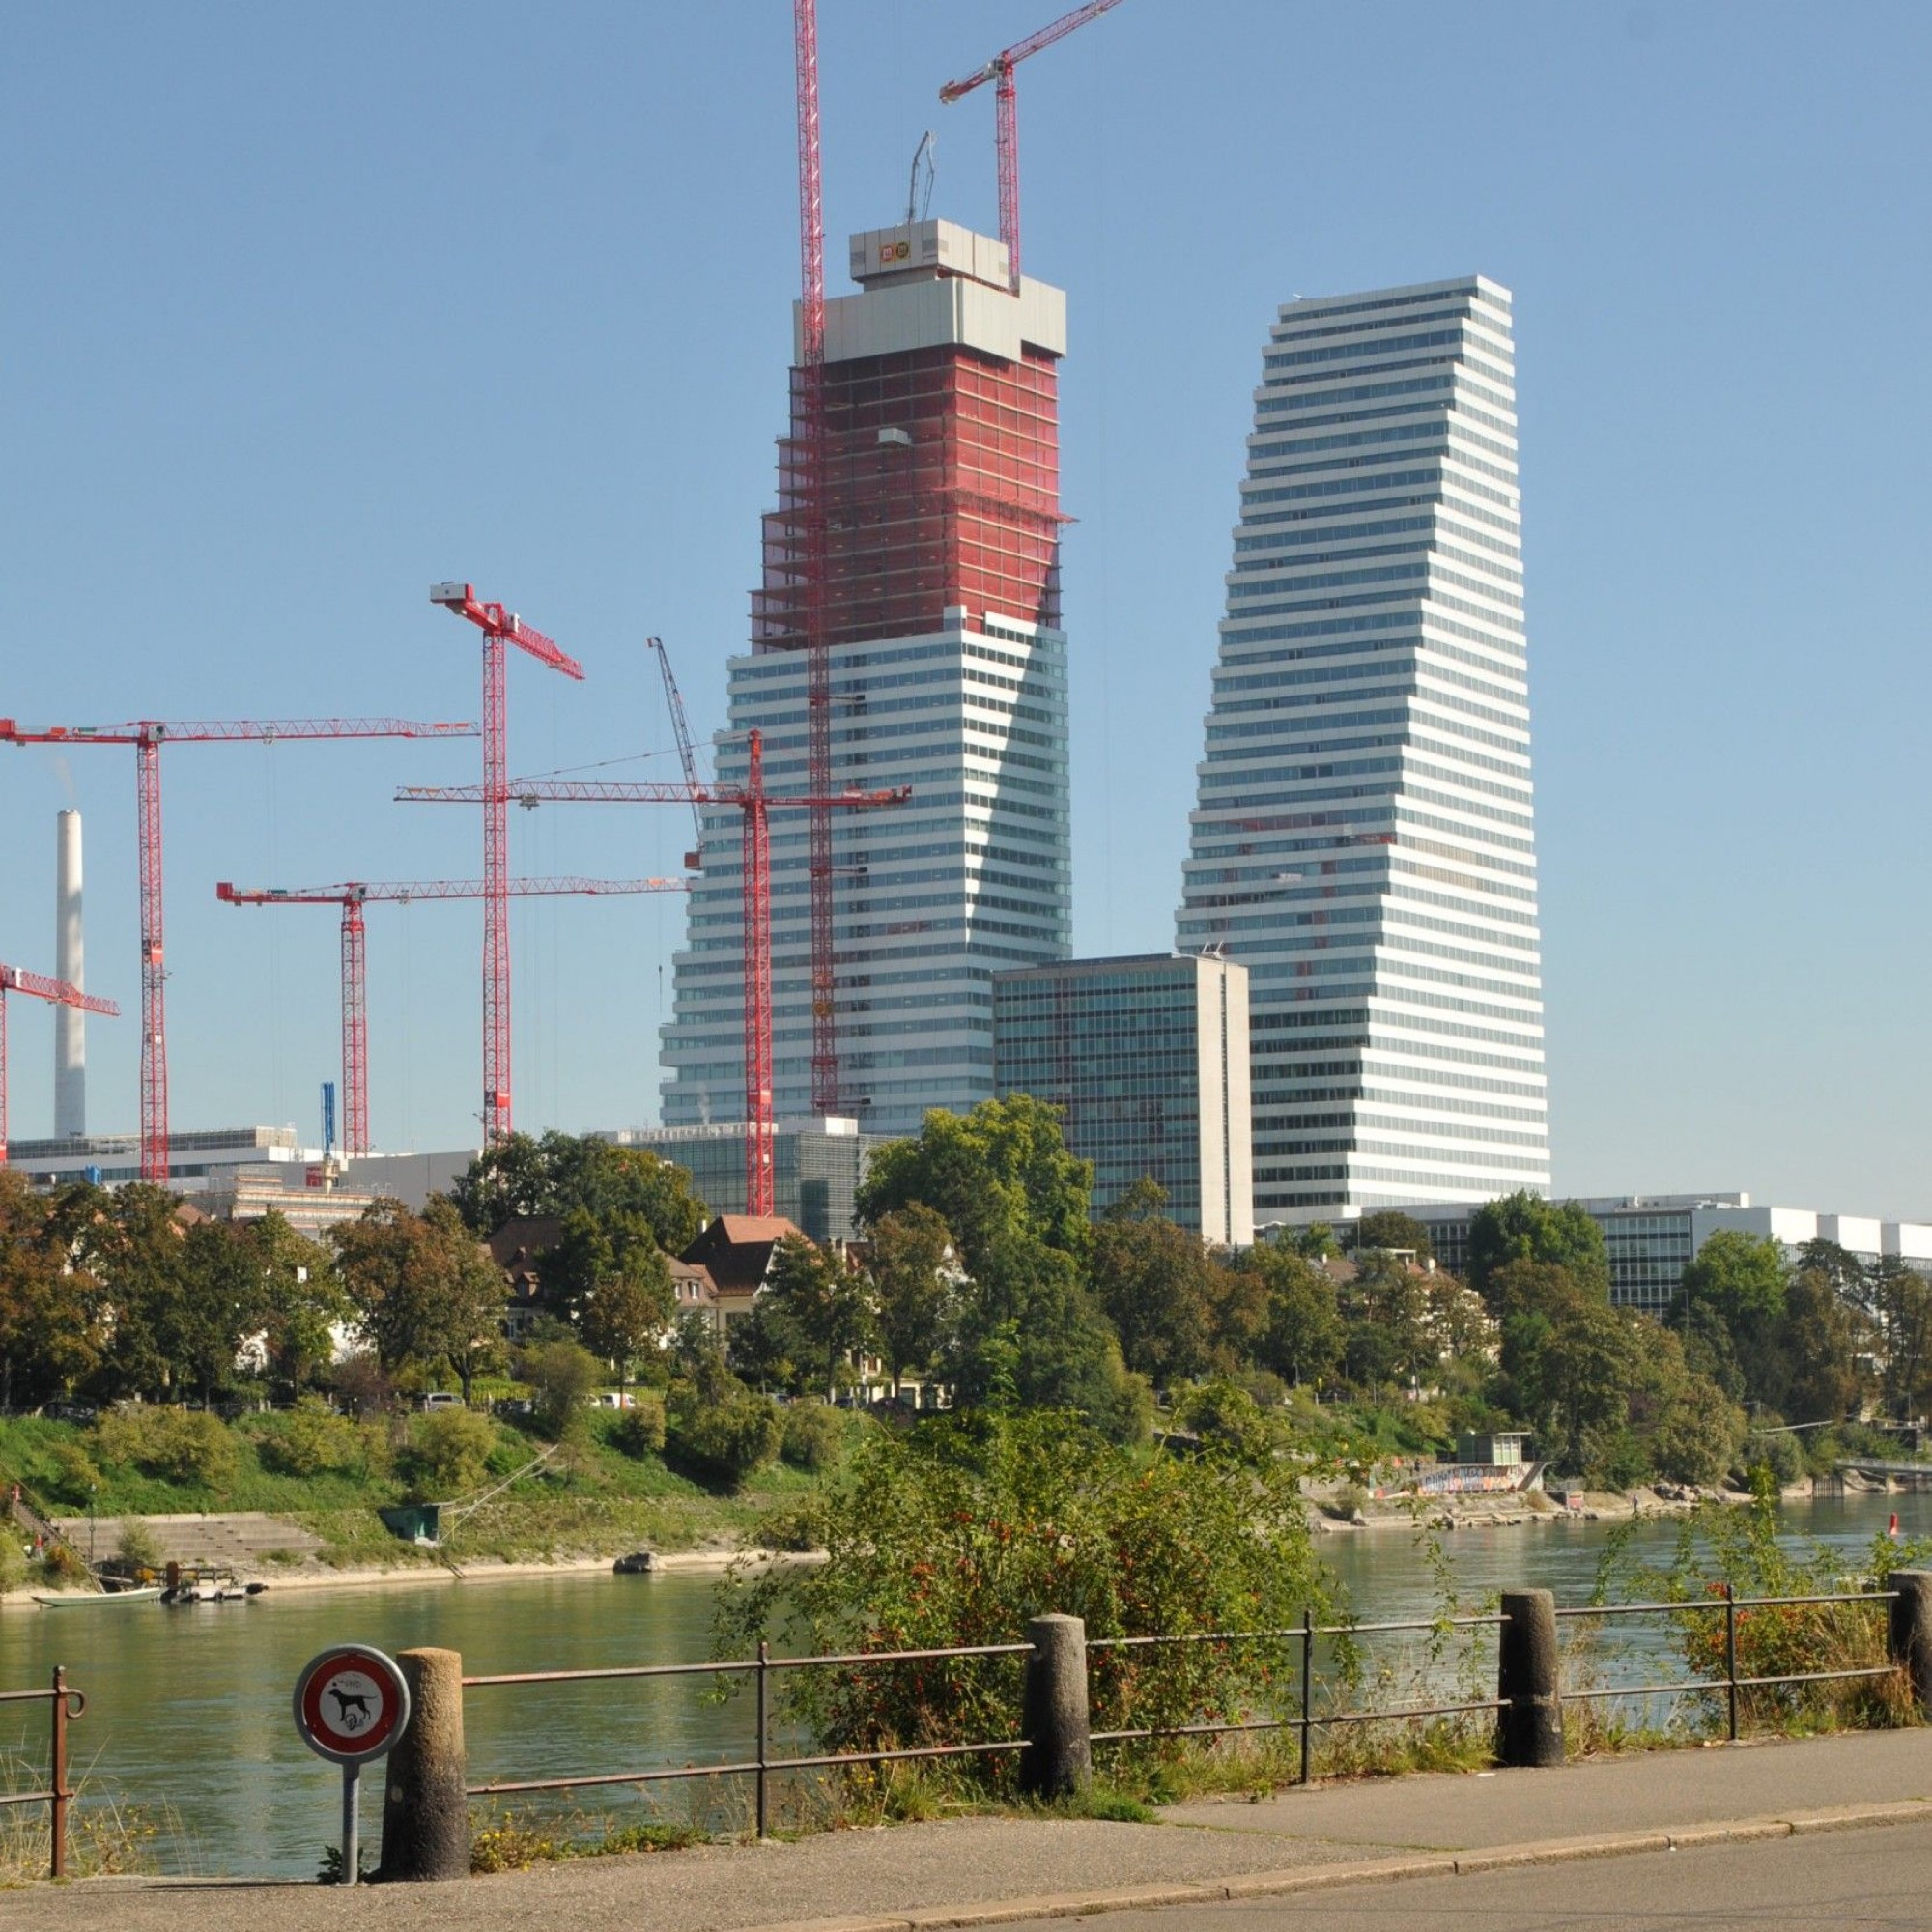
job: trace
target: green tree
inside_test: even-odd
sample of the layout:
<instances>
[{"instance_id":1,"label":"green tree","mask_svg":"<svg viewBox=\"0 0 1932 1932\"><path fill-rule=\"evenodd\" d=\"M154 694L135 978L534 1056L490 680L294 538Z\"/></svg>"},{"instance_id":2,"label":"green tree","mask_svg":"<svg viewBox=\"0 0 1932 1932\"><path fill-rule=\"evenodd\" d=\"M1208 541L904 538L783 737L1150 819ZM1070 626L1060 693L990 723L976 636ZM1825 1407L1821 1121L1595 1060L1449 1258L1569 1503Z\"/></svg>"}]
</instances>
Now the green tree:
<instances>
[{"instance_id":1,"label":"green tree","mask_svg":"<svg viewBox=\"0 0 1932 1932\"><path fill-rule=\"evenodd\" d=\"M585 1343L596 1355L612 1364L622 1386L634 1362L655 1348L676 1315L675 1293L668 1264L650 1222L639 1213L623 1211L601 1218L580 1206L565 1215L560 1240L540 1260L540 1276L548 1296L570 1312Z\"/></svg>"},{"instance_id":2,"label":"green tree","mask_svg":"<svg viewBox=\"0 0 1932 1932\"><path fill-rule=\"evenodd\" d=\"M1223 1251L1208 1254L1207 1287L1209 1337L1208 1364L1217 1375L1229 1375L1257 1362L1271 1317L1269 1294L1264 1278L1249 1264L1249 1256Z\"/></svg>"},{"instance_id":3,"label":"green tree","mask_svg":"<svg viewBox=\"0 0 1932 1932\"><path fill-rule=\"evenodd\" d=\"M412 1361L433 1368L445 1365L457 1376L468 1403L476 1374L499 1355L505 1291L501 1275L445 1197L433 1197L420 1216L394 1199L378 1199L358 1219L332 1231L340 1270L362 1327L388 1372Z\"/></svg>"},{"instance_id":4,"label":"green tree","mask_svg":"<svg viewBox=\"0 0 1932 1932\"><path fill-rule=\"evenodd\" d=\"M596 1137L547 1133L539 1140L518 1134L481 1153L451 1189L451 1196L469 1228L485 1237L515 1217L567 1217L581 1208L601 1225L633 1218L647 1225L659 1248L675 1255L689 1245L710 1218L707 1207L693 1191L689 1173L646 1149L620 1147Z\"/></svg>"},{"instance_id":5,"label":"green tree","mask_svg":"<svg viewBox=\"0 0 1932 1932\"><path fill-rule=\"evenodd\" d=\"M1362 1216L1356 1224L1354 1246L1356 1250L1410 1251L1419 1262L1434 1259L1434 1250L1427 1225L1400 1210L1378 1210Z\"/></svg>"},{"instance_id":6,"label":"green tree","mask_svg":"<svg viewBox=\"0 0 1932 1932\"><path fill-rule=\"evenodd\" d=\"M1432 1338L1428 1277L1380 1250L1363 1255L1355 1278L1341 1288L1340 1300L1345 1335L1345 1363L1349 1378L1366 1390L1379 1391L1432 1378L1439 1353Z\"/></svg>"},{"instance_id":7,"label":"green tree","mask_svg":"<svg viewBox=\"0 0 1932 1932\"><path fill-rule=\"evenodd\" d=\"M515 1360L516 1373L532 1390L534 1418L540 1430L554 1441L583 1435L588 1426L583 1408L600 1381L600 1361L576 1341L560 1339L534 1345L520 1350Z\"/></svg>"},{"instance_id":8,"label":"green tree","mask_svg":"<svg viewBox=\"0 0 1932 1932\"><path fill-rule=\"evenodd\" d=\"M866 1347L872 1328L864 1283L837 1258L826 1254L801 1236L786 1236L777 1245L759 1303L769 1303L774 1318L783 1321L797 1338L803 1358L796 1365L810 1374L830 1397L836 1395L849 1357Z\"/></svg>"},{"instance_id":9,"label":"green tree","mask_svg":"<svg viewBox=\"0 0 1932 1932\"><path fill-rule=\"evenodd\" d=\"M1199 1236L1162 1216L1114 1216L1111 1212L1094 1231L1090 1276L1094 1298L1114 1326L1126 1366L1163 1388L1205 1372L1209 1362L1215 1315L1216 1269Z\"/></svg>"},{"instance_id":10,"label":"green tree","mask_svg":"<svg viewBox=\"0 0 1932 1932\"><path fill-rule=\"evenodd\" d=\"M132 1183L102 1197L99 1211L76 1232L81 1262L99 1285L103 1308L108 1312L105 1347L90 1388L110 1401L125 1398L178 1399L173 1350L188 1291L178 1196L147 1183Z\"/></svg>"},{"instance_id":11,"label":"green tree","mask_svg":"<svg viewBox=\"0 0 1932 1932\"><path fill-rule=\"evenodd\" d=\"M715 1348L696 1352L689 1376L673 1382L666 1402L667 1418L666 1446L668 1458L698 1472L735 1485L778 1457L784 1437L781 1412L768 1397L752 1392L730 1373Z\"/></svg>"},{"instance_id":12,"label":"green tree","mask_svg":"<svg viewBox=\"0 0 1932 1932\"><path fill-rule=\"evenodd\" d=\"M484 1482L489 1459L497 1442L497 1427L487 1417L466 1409L444 1408L416 1419L411 1448L415 1474L411 1487L413 1500L459 1500L479 1489Z\"/></svg>"},{"instance_id":13,"label":"green tree","mask_svg":"<svg viewBox=\"0 0 1932 1932\"><path fill-rule=\"evenodd\" d=\"M1820 1238L1815 1238L1800 1245L1793 1261L1793 1272L1810 1272L1824 1277L1841 1296L1857 1305L1864 1305L1868 1299L1869 1286L1868 1269L1859 1259L1840 1244Z\"/></svg>"},{"instance_id":14,"label":"green tree","mask_svg":"<svg viewBox=\"0 0 1932 1932\"><path fill-rule=\"evenodd\" d=\"M1170 1200L1169 1192L1150 1176L1142 1176L1130 1183L1104 1210L1099 1218L1104 1222L1138 1222L1165 1219Z\"/></svg>"},{"instance_id":15,"label":"green tree","mask_svg":"<svg viewBox=\"0 0 1932 1932\"><path fill-rule=\"evenodd\" d=\"M923 1376L930 1370L948 1340L956 1312L957 1290L951 1234L942 1218L925 1205L917 1203L883 1215L871 1230L867 1265L872 1291L876 1334L895 1393L907 1373Z\"/></svg>"},{"instance_id":16,"label":"green tree","mask_svg":"<svg viewBox=\"0 0 1932 1932\"><path fill-rule=\"evenodd\" d=\"M965 1267L977 1276L993 1249L1022 1236L1071 1256L1087 1252L1093 1167L1065 1147L1058 1110L1024 1094L982 1102L965 1116L932 1110L916 1139L890 1142L874 1151L855 1206L862 1224L873 1226L885 1215L920 1202L938 1213L955 1238Z\"/></svg>"},{"instance_id":17,"label":"green tree","mask_svg":"<svg viewBox=\"0 0 1932 1932\"><path fill-rule=\"evenodd\" d=\"M1612 1309L1604 1297L1553 1264L1523 1262L1499 1269L1491 1284L1500 1315L1501 1346L1496 1392L1502 1406L1535 1430L1542 1452L1572 1470L1582 1470L1593 1460L1593 1449L1630 1427L1632 1395L1650 1360L1645 1345L1655 1325L1627 1310Z\"/></svg>"},{"instance_id":18,"label":"green tree","mask_svg":"<svg viewBox=\"0 0 1932 1932\"><path fill-rule=\"evenodd\" d=\"M1868 1324L1861 1307L1848 1300L1833 1275L1802 1263L1786 1286L1779 1341L1787 1372L1787 1391L1781 1409L1792 1422L1838 1422L1857 1415L1864 1390L1864 1378L1859 1363L1869 1343Z\"/></svg>"},{"instance_id":19,"label":"green tree","mask_svg":"<svg viewBox=\"0 0 1932 1932\"><path fill-rule=\"evenodd\" d=\"M1454 1275L1438 1270L1426 1277L1427 1324L1430 1341L1438 1356L1467 1361L1481 1357L1491 1346L1493 1325L1480 1297Z\"/></svg>"},{"instance_id":20,"label":"green tree","mask_svg":"<svg viewBox=\"0 0 1932 1932\"><path fill-rule=\"evenodd\" d=\"M1921 1412L1932 1390L1932 1284L1895 1257L1883 1257L1870 1272L1871 1293L1881 1346L1881 1391L1887 1411L1902 1421Z\"/></svg>"},{"instance_id":21,"label":"green tree","mask_svg":"<svg viewBox=\"0 0 1932 1932\"><path fill-rule=\"evenodd\" d=\"M1081 1268L1093 1238L1088 1217L1093 1169L1065 1150L1057 1110L1022 1094L982 1103L965 1116L930 1111L918 1139L890 1143L876 1151L856 1205L867 1227L918 1202L937 1212L954 1238L968 1280L961 1285L959 1323L947 1353L946 1371L965 1406L1054 1406L1077 1410L1121 1439L1144 1433L1148 1403L1145 1383L1126 1371L1113 1330L1088 1291Z\"/></svg>"},{"instance_id":22,"label":"green tree","mask_svg":"<svg viewBox=\"0 0 1932 1932\"><path fill-rule=\"evenodd\" d=\"M1322 1269L1293 1248L1272 1244L1255 1249L1246 1264L1263 1284L1266 1296L1266 1321L1257 1349L1263 1363L1295 1386L1321 1386L1342 1364L1345 1337L1335 1283Z\"/></svg>"},{"instance_id":23,"label":"green tree","mask_svg":"<svg viewBox=\"0 0 1932 1932\"><path fill-rule=\"evenodd\" d=\"M270 1369L298 1400L314 1375L333 1358L337 1335L355 1312L329 1248L296 1232L279 1211L271 1209L246 1231L260 1279L260 1311Z\"/></svg>"},{"instance_id":24,"label":"green tree","mask_svg":"<svg viewBox=\"0 0 1932 1932\"><path fill-rule=\"evenodd\" d=\"M134 1183L103 1198L74 1236L73 1252L99 1284L105 1331L100 1360L90 1386L109 1399L199 1400L205 1405L233 1382L243 1339L262 1330L267 1315L267 1295L253 1240L247 1229L206 1219L184 1220L181 1199L164 1189Z\"/></svg>"},{"instance_id":25,"label":"green tree","mask_svg":"<svg viewBox=\"0 0 1932 1932\"><path fill-rule=\"evenodd\" d=\"M992 1248L964 1291L961 1321L945 1371L964 1407L1050 1407L1079 1413L1115 1440L1137 1439L1145 1434L1150 1406L1144 1381L1127 1371L1110 1324L1092 1300L1073 1256L1019 1235Z\"/></svg>"},{"instance_id":26,"label":"green tree","mask_svg":"<svg viewBox=\"0 0 1932 1932\"><path fill-rule=\"evenodd\" d=\"M1787 1277L1782 1247L1774 1237L1757 1237L1736 1230L1719 1230L1710 1235L1685 1270L1666 1320L1690 1331L1698 1315L1714 1315L1726 1335L1741 1377L1744 1396L1775 1407L1781 1406L1788 1378L1780 1347Z\"/></svg>"},{"instance_id":27,"label":"green tree","mask_svg":"<svg viewBox=\"0 0 1932 1932\"><path fill-rule=\"evenodd\" d=\"M223 1221L201 1221L187 1228L182 1245L181 1293L159 1325L158 1336L170 1362L176 1386L198 1394L205 1407L233 1382L243 1339L261 1328L267 1317L267 1296L256 1246L247 1230Z\"/></svg>"},{"instance_id":28,"label":"green tree","mask_svg":"<svg viewBox=\"0 0 1932 1932\"><path fill-rule=\"evenodd\" d=\"M11 1412L68 1393L97 1370L111 1332L95 1278L71 1259L71 1200L51 1204L33 1194L22 1177L0 1168L0 1410Z\"/></svg>"},{"instance_id":29,"label":"green tree","mask_svg":"<svg viewBox=\"0 0 1932 1932\"><path fill-rule=\"evenodd\" d=\"M1669 1480L1708 1486L1719 1484L1733 1465L1747 1436L1745 1413L1705 1378L1690 1377L1662 1417L1651 1439L1651 1459L1657 1473Z\"/></svg>"},{"instance_id":30,"label":"green tree","mask_svg":"<svg viewBox=\"0 0 1932 1932\"><path fill-rule=\"evenodd\" d=\"M1468 1283L1493 1307L1492 1281L1497 1271L1515 1262L1534 1262L1562 1267L1579 1290L1607 1298L1609 1287L1608 1252L1601 1227L1577 1202L1553 1204L1523 1191L1484 1204L1470 1219Z\"/></svg>"},{"instance_id":31,"label":"green tree","mask_svg":"<svg viewBox=\"0 0 1932 1932\"><path fill-rule=\"evenodd\" d=\"M1318 1222L1301 1226L1283 1228L1278 1231L1271 1245L1283 1248L1312 1262L1333 1259L1340 1254L1340 1246L1330 1224Z\"/></svg>"}]
</instances>

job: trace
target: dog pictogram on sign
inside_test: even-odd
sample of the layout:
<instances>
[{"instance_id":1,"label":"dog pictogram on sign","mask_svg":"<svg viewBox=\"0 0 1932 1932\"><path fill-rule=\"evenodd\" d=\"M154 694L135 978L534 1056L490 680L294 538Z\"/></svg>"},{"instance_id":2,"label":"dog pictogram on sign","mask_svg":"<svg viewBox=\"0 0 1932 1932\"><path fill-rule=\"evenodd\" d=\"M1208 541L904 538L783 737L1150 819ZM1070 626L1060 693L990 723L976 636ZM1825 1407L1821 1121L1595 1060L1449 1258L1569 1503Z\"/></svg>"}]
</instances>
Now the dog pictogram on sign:
<instances>
[{"instance_id":1,"label":"dog pictogram on sign","mask_svg":"<svg viewBox=\"0 0 1932 1932\"><path fill-rule=\"evenodd\" d=\"M296 1724L312 1750L341 1763L357 1762L385 1753L407 1725L410 1708L408 1690L398 1666L384 1654L363 1645L342 1645L319 1655L301 1673L295 1695Z\"/></svg>"}]
</instances>

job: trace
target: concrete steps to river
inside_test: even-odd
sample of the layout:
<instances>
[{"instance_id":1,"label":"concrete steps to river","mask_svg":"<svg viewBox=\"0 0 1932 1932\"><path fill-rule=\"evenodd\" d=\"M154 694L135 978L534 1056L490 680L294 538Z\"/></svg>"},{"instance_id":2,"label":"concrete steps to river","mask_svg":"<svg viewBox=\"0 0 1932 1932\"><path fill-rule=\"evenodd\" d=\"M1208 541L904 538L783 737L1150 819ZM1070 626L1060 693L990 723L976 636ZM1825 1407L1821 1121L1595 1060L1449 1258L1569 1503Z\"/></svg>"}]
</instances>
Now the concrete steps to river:
<instances>
[{"instance_id":1,"label":"concrete steps to river","mask_svg":"<svg viewBox=\"0 0 1932 1932\"><path fill-rule=\"evenodd\" d=\"M307 1557L324 1548L321 1538L283 1520L259 1512L55 1519L55 1524L69 1544L84 1555L102 1562L117 1555L126 1523L139 1523L159 1551L162 1561L173 1560L189 1567L227 1568L244 1576L271 1575L292 1557Z\"/></svg>"}]
</instances>

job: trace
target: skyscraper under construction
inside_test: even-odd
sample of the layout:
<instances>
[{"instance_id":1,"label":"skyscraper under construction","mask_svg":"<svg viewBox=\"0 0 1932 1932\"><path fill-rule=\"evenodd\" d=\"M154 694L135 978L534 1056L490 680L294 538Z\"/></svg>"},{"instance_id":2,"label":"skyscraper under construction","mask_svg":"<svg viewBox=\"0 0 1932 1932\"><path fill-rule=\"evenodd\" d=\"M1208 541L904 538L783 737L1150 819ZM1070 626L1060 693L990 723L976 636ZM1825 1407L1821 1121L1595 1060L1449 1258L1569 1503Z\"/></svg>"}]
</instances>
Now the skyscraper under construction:
<instances>
[{"instance_id":1,"label":"skyscraper under construction","mask_svg":"<svg viewBox=\"0 0 1932 1932\"><path fill-rule=\"evenodd\" d=\"M1182 950L1217 949L1249 967L1255 1219L1310 1221L1400 1203L1471 1201L1549 1183L1510 295L1474 274L1450 281L1290 302L1281 308L1264 355L1177 931Z\"/></svg>"},{"instance_id":2,"label":"skyscraper under construction","mask_svg":"<svg viewBox=\"0 0 1932 1932\"><path fill-rule=\"evenodd\" d=\"M827 568L822 607L831 661L831 787L911 785L910 804L834 816L834 906L840 1107L871 1133L914 1133L926 1107L967 1108L993 1094L992 973L1067 955L1070 921L1066 640L1060 624L1057 365L1065 350L1065 294L1029 278L1012 294L1003 245L949 222L932 220L853 236L850 271L861 292L827 301L823 405ZM807 790L805 372L792 368L790 434L780 444L779 506L765 517L763 583L753 599L752 650L729 661L729 726L715 748L721 781L744 780L748 730L763 731L766 787L775 794ZM740 814L706 813L687 943L675 959L673 1015L663 1031L668 1125L737 1119L744 1109ZM774 811L771 835L775 1110L780 1119L807 1116L812 1102L809 834L805 810Z\"/></svg>"}]
</instances>

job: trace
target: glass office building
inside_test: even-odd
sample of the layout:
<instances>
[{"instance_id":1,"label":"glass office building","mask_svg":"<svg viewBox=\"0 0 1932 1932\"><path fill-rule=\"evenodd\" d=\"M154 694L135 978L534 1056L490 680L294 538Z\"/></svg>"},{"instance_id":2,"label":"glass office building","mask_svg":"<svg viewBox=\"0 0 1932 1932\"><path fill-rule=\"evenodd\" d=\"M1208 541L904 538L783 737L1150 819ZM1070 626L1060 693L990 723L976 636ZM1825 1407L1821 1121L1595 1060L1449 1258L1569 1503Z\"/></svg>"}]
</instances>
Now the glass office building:
<instances>
[{"instance_id":1,"label":"glass office building","mask_svg":"<svg viewBox=\"0 0 1932 1932\"><path fill-rule=\"evenodd\" d=\"M1003 973L994 980L995 1058L999 1093L1029 1094L1063 1109L1065 1140L1072 1151L1094 1164L1094 1212L1097 1215L1144 1177L1165 1189L1171 1218L1218 1245L1246 1246L1254 1239L1248 1078L1248 974L1238 964L1216 957L1153 955L1071 961Z\"/></svg>"},{"instance_id":2,"label":"glass office building","mask_svg":"<svg viewBox=\"0 0 1932 1932\"><path fill-rule=\"evenodd\" d=\"M874 1137L861 1136L856 1121L835 1117L778 1122L773 1137L774 1210L817 1243L854 1238L854 1200ZM597 1135L616 1145L646 1148L690 1174L695 1190L715 1215L746 1213L745 1124L732 1122L720 1124L622 1129Z\"/></svg>"},{"instance_id":3,"label":"glass office building","mask_svg":"<svg viewBox=\"0 0 1932 1932\"><path fill-rule=\"evenodd\" d=\"M1305 1222L1419 1201L1479 1200L1549 1181L1519 504L1511 296L1497 284L1477 275L1282 306L1263 357L1177 931L1179 951L1221 948L1252 974L1255 1202L1262 1218Z\"/></svg>"}]
</instances>

